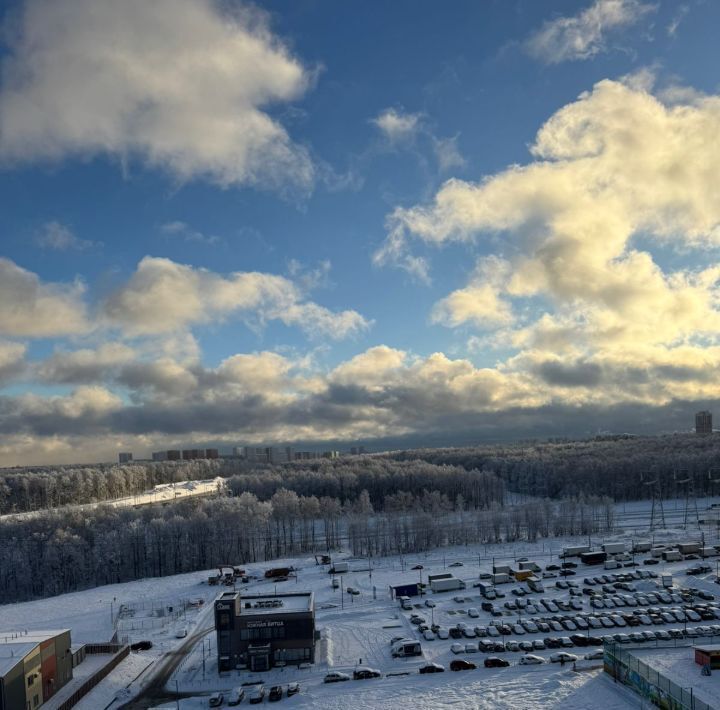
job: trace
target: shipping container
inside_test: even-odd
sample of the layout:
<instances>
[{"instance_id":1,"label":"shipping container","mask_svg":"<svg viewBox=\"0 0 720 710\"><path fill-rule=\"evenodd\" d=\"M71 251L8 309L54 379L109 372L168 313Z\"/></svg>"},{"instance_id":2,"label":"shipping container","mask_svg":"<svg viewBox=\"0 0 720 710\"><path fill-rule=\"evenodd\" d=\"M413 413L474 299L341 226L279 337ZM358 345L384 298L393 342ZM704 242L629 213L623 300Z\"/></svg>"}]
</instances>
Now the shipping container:
<instances>
[{"instance_id":1,"label":"shipping container","mask_svg":"<svg viewBox=\"0 0 720 710\"><path fill-rule=\"evenodd\" d=\"M607 558L607 554L603 551L594 551L590 552L588 551L580 554L581 561L587 565L596 565L604 563Z\"/></svg>"},{"instance_id":2,"label":"shipping container","mask_svg":"<svg viewBox=\"0 0 720 710\"><path fill-rule=\"evenodd\" d=\"M665 550L662 554L663 560L673 562L678 561L682 561L683 557L679 550Z\"/></svg>"},{"instance_id":3,"label":"shipping container","mask_svg":"<svg viewBox=\"0 0 720 710\"><path fill-rule=\"evenodd\" d=\"M606 543L602 545L602 547L604 552L611 554L621 553L626 551L626 543Z\"/></svg>"},{"instance_id":4,"label":"shipping container","mask_svg":"<svg viewBox=\"0 0 720 710\"><path fill-rule=\"evenodd\" d=\"M680 552L684 555L689 554L696 554L700 552L701 548L701 544L697 542L686 542L684 543L678 543L677 547Z\"/></svg>"},{"instance_id":5,"label":"shipping container","mask_svg":"<svg viewBox=\"0 0 720 710\"><path fill-rule=\"evenodd\" d=\"M718 550L714 547L703 547L701 553L703 557L719 556L718 555Z\"/></svg>"},{"instance_id":6,"label":"shipping container","mask_svg":"<svg viewBox=\"0 0 720 710\"><path fill-rule=\"evenodd\" d=\"M431 590L435 593L442 592L465 589L466 585L464 581L452 577L449 578L434 580L430 583Z\"/></svg>"}]
</instances>

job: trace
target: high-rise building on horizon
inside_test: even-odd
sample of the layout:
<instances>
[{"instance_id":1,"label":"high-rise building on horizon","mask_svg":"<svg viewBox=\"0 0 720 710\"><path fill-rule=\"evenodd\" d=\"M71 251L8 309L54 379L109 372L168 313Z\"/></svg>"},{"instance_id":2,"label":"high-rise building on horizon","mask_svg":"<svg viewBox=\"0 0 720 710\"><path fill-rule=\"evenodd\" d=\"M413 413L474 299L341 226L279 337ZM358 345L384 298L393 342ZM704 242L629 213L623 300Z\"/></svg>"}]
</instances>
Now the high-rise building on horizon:
<instances>
[{"instance_id":1,"label":"high-rise building on horizon","mask_svg":"<svg viewBox=\"0 0 720 710\"><path fill-rule=\"evenodd\" d=\"M712 423L712 412L705 410L697 412L695 416L695 426L696 434L711 434L713 430Z\"/></svg>"}]
</instances>

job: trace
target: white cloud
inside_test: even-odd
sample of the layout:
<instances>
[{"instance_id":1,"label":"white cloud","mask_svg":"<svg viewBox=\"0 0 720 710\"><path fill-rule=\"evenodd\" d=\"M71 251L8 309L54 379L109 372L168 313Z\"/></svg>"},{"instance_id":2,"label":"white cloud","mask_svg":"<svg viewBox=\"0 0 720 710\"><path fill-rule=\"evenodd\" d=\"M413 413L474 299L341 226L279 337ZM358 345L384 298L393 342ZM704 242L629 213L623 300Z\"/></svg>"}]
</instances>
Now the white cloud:
<instances>
[{"instance_id":1,"label":"white cloud","mask_svg":"<svg viewBox=\"0 0 720 710\"><path fill-rule=\"evenodd\" d=\"M614 31L634 25L643 17L656 9L654 5L643 3L638 0L597 0L591 5L574 17L559 17L547 22L526 41L526 49L533 56L547 63L553 64L571 60L585 60L605 51L608 35Z\"/></svg>"},{"instance_id":2,"label":"white cloud","mask_svg":"<svg viewBox=\"0 0 720 710\"><path fill-rule=\"evenodd\" d=\"M186 242L202 244L210 246L218 243L221 241L219 237L214 235L207 235L191 227L187 223L177 220L161 225L161 232L167 236L179 238Z\"/></svg>"},{"instance_id":3,"label":"white cloud","mask_svg":"<svg viewBox=\"0 0 720 710\"><path fill-rule=\"evenodd\" d=\"M311 336L325 336L335 339L347 337L368 328L370 323L354 310L334 312L311 301L305 301L302 293L294 283L285 277L264 273L250 272L233 273L226 277L210 271L176 263L168 259L145 257L129 280L104 303L103 311L108 323L122 328L131 335L148 335L177 331L196 325L224 319L234 314L246 320L247 324L261 326L267 321L277 320L289 325L298 327Z\"/></svg>"},{"instance_id":4,"label":"white cloud","mask_svg":"<svg viewBox=\"0 0 720 710\"><path fill-rule=\"evenodd\" d=\"M220 185L259 185L280 188L290 184L306 192L314 182L314 167L306 149L292 142L283 126L265 111L270 105L299 99L308 87L312 76L269 29L266 17L259 10L201 0L64 0L28 0L8 39L8 53L3 62L4 85L0 97L0 157L7 161L59 160L69 156L85 157L106 154L124 161L135 156L170 173L177 180L205 179Z\"/></svg>"},{"instance_id":5,"label":"white cloud","mask_svg":"<svg viewBox=\"0 0 720 710\"><path fill-rule=\"evenodd\" d=\"M455 168L465 167L466 161L460 153L457 145L458 139L457 135L449 138L433 138L435 156L441 171L446 172Z\"/></svg>"},{"instance_id":6,"label":"white cloud","mask_svg":"<svg viewBox=\"0 0 720 710\"><path fill-rule=\"evenodd\" d=\"M43 283L36 274L23 269L8 259L0 258L0 335L20 337L46 337L78 334L87 332L90 328L83 299L85 289L82 283L66 284Z\"/></svg>"},{"instance_id":7,"label":"white cloud","mask_svg":"<svg viewBox=\"0 0 720 710\"><path fill-rule=\"evenodd\" d=\"M23 344L15 342L0 340L0 384L10 380L17 376L25 370L25 358L27 347Z\"/></svg>"},{"instance_id":8,"label":"white cloud","mask_svg":"<svg viewBox=\"0 0 720 710\"><path fill-rule=\"evenodd\" d=\"M36 238L36 242L40 247L57 251L71 251L69 250L82 251L97 245L95 242L78 238L69 227L56 221L51 221L44 224L40 232Z\"/></svg>"},{"instance_id":9,"label":"white cloud","mask_svg":"<svg viewBox=\"0 0 720 710\"><path fill-rule=\"evenodd\" d=\"M417 134L421 126L421 114L405 113L392 108L388 108L383 111L376 117L372 121L391 144L395 144L407 141L411 141Z\"/></svg>"}]
</instances>

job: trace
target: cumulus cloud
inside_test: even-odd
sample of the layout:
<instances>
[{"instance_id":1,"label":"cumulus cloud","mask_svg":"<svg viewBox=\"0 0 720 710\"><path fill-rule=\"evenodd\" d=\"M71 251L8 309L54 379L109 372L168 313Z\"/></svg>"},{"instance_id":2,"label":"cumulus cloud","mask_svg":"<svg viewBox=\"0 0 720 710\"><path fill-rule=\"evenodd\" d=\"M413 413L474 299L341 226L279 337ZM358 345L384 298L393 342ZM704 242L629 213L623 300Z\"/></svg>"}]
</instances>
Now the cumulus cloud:
<instances>
[{"instance_id":1,"label":"cumulus cloud","mask_svg":"<svg viewBox=\"0 0 720 710\"><path fill-rule=\"evenodd\" d=\"M20 337L47 337L80 334L88 331L90 327L83 298L85 287L79 280L73 284L43 283L36 274L23 269L8 259L0 258L0 335Z\"/></svg>"},{"instance_id":2,"label":"cumulus cloud","mask_svg":"<svg viewBox=\"0 0 720 710\"><path fill-rule=\"evenodd\" d=\"M51 221L44 224L40 232L36 238L36 243L42 248L58 251L83 251L97 245L96 243L88 240L81 239L75 235L73 231L67 226L55 221Z\"/></svg>"},{"instance_id":3,"label":"cumulus cloud","mask_svg":"<svg viewBox=\"0 0 720 710\"><path fill-rule=\"evenodd\" d=\"M103 305L104 316L109 324L120 327L131 335L149 335L175 331L196 325L226 318L234 314L246 319L248 323L261 325L267 321L276 320L290 326L296 326L308 334L339 339L350 336L368 328L370 323L354 310L335 312L310 301L306 301L297 286L285 277L260 272L243 272L231 274L226 277L204 269L199 269L161 258L145 257L127 283L110 296Z\"/></svg>"},{"instance_id":4,"label":"cumulus cloud","mask_svg":"<svg viewBox=\"0 0 720 710\"><path fill-rule=\"evenodd\" d=\"M392 108L388 108L383 111L370 122L376 125L386 139L392 144L396 144L405 141L411 141L417 134L421 126L421 118L420 114L414 113L406 113Z\"/></svg>"},{"instance_id":5,"label":"cumulus cloud","mask_svg":"<svg viewBox=\"0 0 720 710\"><path fill-rule=\"evenodd\" d=\"M254 8L217 3L212 0L129 0L119 3L108 0L28 0L8 35L8 52L2 64L4 78L0 101L0 155L7 163L105 155L123 160L134 157L168 172L175 180L205 179L222 186L257 185L277 188L291 185L306 192L314 182L314 167L306 148L293 142L284 127L267 112L272 105L301 98L313 76L269 28L266 16Z\"/></svg>"},{"instance_id":6,"label":"cumulus cloud","mask_svg":"<svg viewBox=\"0 0 720 710\"><path fill-rule=\"evenodd\" d=\"M610 34L633 25L656 9L655 5L643 3L638 0L595 0L595 2L575 16L567 17L562 16L547 22L525 42L525 48L533 56L547 63L552 64L567 61L588 59L606 50L606 43Z\"/></svg>"},{"instance_id":7,"label":"cumulus cloud","mask_svg":"<svg viewBox=\"0 0 720 710\"><path fill-rule=\"evenodd\" d=\"M10 381L22 373L26 368L25 357L27 347L21 343L0 340L0 385Z\"/></svg>"},{"instance_id":8,"label":"cumulus cloud","mask_svg":"<svg viewBox=\"0 0 720 710\"><path fill-rule=\"evenodd\" d=\"M376 260L405 259L411 253L410 238L438 246L451 241L473 243L483 234L503 234L512 246L506 257L511 264L503 284L493 284L498 295L512 299L549 296L563 318L571 313L608 337L636 337L641 333L661 341L698 333L717 333L719 324L714 295L719 266L663 272L650 253L634 247L632 239L640 233L660 242L692 249L717 245L720 234L720 205L717 182L713 176L720 152L715 136L720 128L720 97L704 97L689 105L666 105L648 93L607 79L555 114L539 131L532 152L536 160L526 165L512 167L478 183L448 180L429 205L395 209L389 219L389 235Z\"/></svg>"}]
</instances>

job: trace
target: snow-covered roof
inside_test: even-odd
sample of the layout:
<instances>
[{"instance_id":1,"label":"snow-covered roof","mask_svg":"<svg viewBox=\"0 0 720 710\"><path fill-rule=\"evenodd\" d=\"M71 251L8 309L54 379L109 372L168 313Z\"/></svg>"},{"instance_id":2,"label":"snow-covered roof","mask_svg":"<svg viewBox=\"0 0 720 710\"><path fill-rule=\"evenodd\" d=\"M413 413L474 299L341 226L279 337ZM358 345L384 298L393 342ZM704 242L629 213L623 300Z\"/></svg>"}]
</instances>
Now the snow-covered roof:
<instances>
[{"instance_id":1,"label":"snow-covered roof","mask_svg":"<svg viewBox=\"0 0 720 710\"><path fill-rule=\"evenodd\" d=\"M37 647L37 642L20 642L6 645L0 644L0 676L4 676L19 663L22 662L23 658Z\"/></svg>"},{"instance_id":2,"label":"snow-covered roof","mask_svg":"<svg viewBox=\"0 0 720 710\"><path fill-rule=\"evenodd\" d=\"M299 592L295 593L256 595L240 595L240 615L256 615L307 612L313 610L313 592ZM270 606L276 601L282 602L280 606ZM247 604L252 605L247 608Z\"/></svg>"},{"instance_id":3,"label":"snow-covered roof","mask_svg":"<svg viewBox=\"0 0 720 710\"><path fill-rule=\"evenodd\" d=\"M17 644L27 642L31 642L35 644L44 642L61 634L70 632L70 629L53 629L51 630L34 630L20 631L16 630L6 631L0 631L0 649L3 645L10 644Z\"/></svg>"}]
</instances>

